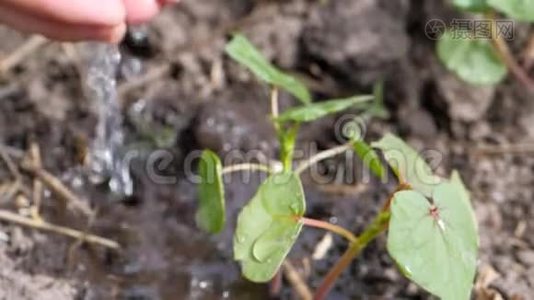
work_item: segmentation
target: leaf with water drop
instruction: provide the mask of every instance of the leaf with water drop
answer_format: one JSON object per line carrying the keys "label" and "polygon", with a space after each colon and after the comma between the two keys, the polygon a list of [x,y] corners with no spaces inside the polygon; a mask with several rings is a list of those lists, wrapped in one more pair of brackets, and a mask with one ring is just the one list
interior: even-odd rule
{"label": "leaf with water drop", "polygon": [[311,103],[311,96],[307,87],[294,77],[284,73],[270,63],[261,53],[244,35],[236,34],[226,47],[226,53],[235,60],[249,69],[258,77],[264,81],[274,86],[284,89],[305,104]]}
{"label": "leaf with water drop", "polygon": [[256,194],[240,213],[234,238],[234,258],[241,262],[243,275],[248,279],[255,282],[266,282],[272,279],[295,242],[302,227],[299,218],[303,216],[305,211],[305,200],[300,179],[294,173],[279,173],[271,176],[260,186]]}
{"label": "leaf with water drop", "polygon": [[431,196],[433,188],[440,182],[440,178],[434,175],[431,168],[415,149],[412,148],[398,137],[392,134],[387,134],[379,141],[372,143],[372,147],[380,149],[383,153],[388,163],[398,178],[401,183],[409,184],[413,189],[422,193],[426,196]]}
{"label": "leaf with water drop", "polygon": [[432,203],[421,193],[414,191],[402,191],[395,194],[392,204],[387,245],[389,253],[406,276],[413,281],[428,291],[445,300],[469,300],[476,269],[476,260],[478,245],[478,238],[476,222],[468,195],[459,178],[453,176],[452,181],[440,183],[433,191]]}
{"label": "leaf with water drop", "polygon": [[218,233],[224,228],[225,220],[224,186],[223,187],[222,170],[222,165],[218,156],[211,151],[205,150],[201,156],[199,164],[199,170],[200,182],[198,186],[199,206],[196,216],[197,225],[204,230],[211,233]]}
{"label": "leaf with water drop", "polygon": [[294,121],[295,122],[311,122],[331,114],[337,113],[353,107],[366,108],[370,106],[369,102],[375,98],[371,95],[361,95],[343,99],[328,100],[304,106],[291,108],[282,113],[275,121],[280,122]]}

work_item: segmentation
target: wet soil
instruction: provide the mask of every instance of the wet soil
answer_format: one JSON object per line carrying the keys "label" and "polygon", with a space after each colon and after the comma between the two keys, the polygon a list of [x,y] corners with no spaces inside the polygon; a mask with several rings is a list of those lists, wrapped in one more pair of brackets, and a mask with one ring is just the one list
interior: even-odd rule
{"label": "wet soil", "polygon": [[[26,150],[30,139],[36,140],[42,150],[44,166],[94,206],[97,216],[93,221],[59,209],[56,197],[47,193],[42,206],[43,218],[58,224],[89,231],[117,241],[125,248],[118,253],[89,245],[74,245],[70,239],[2,223],[0,227],[0,299],[296,299],[289,282],[283,281],[282,289],[274,296],[269,286],[249,283],[240,278],[239,267],[232,261],[231,236],[238,210],[253,194],[262,177],[253,174],[244,185],[238,174],[227,179],[228,228],[218,236],[203,235],[195,226],[196,189],[187,172],[197,151],[208,147],[227,158],[237,151],[273,158],[279,150],[268,117],[268,89],[222,53],[230,31],[241,30],[276,64],[293,72],[312,87],[316,98],[335,97],[370,92],[375,81],[385,79],[385,100],[391,115],[388,120],[373,120],[368,124],[367,139],[372,140],[386,132],[396,132],[420,149],[435,149],[444,156],[436,171],[444,175],[457,168],[471,190],[480,229],[481,244],[476,299],[530,299],[534,293],[534,212],[533,208],[534,160],[531,148],[510,152],[509,145],[534,145],[534,108],[529,94],[512,77],[497,87],[470,87],[457,79],[441,67],[433,51],[436,42],[425,36],[425,21],[438,18],[445,20],[459,16],[445,1],[335,0],[254,1],[250,0],[201,1],[185,0],[177,7],[166,11],[150,25],[135,29],[122,46],[124,60],[118,75],[127,136],[124,154],[135,154],[131,164],[137,190],[132,197],[111,196],[104,187],[91,185],[83,175],[80,157],[94,135],[95,117],[90,100],[83,97],[82,81],[83,67],[71,48],[51,42],[31,54],[0,80],[0,142],[16,152]],[[366,183],[349,179],[361,169],[355,159],[348,169],[344,156],[321,163],[319,177],[304,177],[309,217],[329,220],[359,232],[380,208],[394,184]],[[430,296],[402,277],[385,251],[384,235],[369,246],[340,279],[329,299],[426,299]],[[306,228],[289,257],[314,289],[347,245],[336,237],[326,256],[314,260],[311,255],[326,233]],[[313,149],[324,150],[340,143],[336,130],[344,114],[302,127],[298,146],[305,154]],[[0,59],[14,52],[28,38],[1,27]],[[20,203],[3,195],[13,178],[6,165],[0,162],[0,196],[2,209],[20,209]],[[514,48],[522,49],[528,37],[528,28],[518,24]],[[295,103],[285,94],[280,101],[284,108]],[[140,85],[137,78],[147,76],[157,78]],[[25,185],[32,186],[25,173]]]}

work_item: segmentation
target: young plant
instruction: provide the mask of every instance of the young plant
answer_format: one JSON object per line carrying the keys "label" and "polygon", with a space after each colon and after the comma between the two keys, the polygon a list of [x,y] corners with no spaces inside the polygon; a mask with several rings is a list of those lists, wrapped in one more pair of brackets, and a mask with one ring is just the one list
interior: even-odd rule
{"label": "young plant", "polygon": [[534,81],[529,77],[527,72],[517,63],[499,29],[495,16],[498,11],[518,21],[527,22],[534,22],[534,1],[512,0],[453,0],[454,5],[462,11],[480,14],[490,23],[490,38],[474,36],[472,32],[466,29],[447,30],[441,37],[437,45],[437,54],[444,65],[463,80],[473,85],[492,85],[501,82],[506,76],[509,70],[521,83],[534,92]]}
{"label": "young plant", "polygon": [[[373,96],[362,96],[312,103],[310,93],[306,87],[297,80],[271,65],[245,37],[237,34],[226,48],[228,54],[253,72],[261,79],[272,85],[272,121],[279,137],[281,169],[276,170],[267,165],[255,164],[244,164],[223,167],[216,154],[208,150],[203,153],[200,163],[199,205],[197,220],[199,227],[211,233],[219,233],[225,226],[223,174],[239,171],[265,171],[270,175],[260,186],[254,196],[239,214],[233,241],[234,259],[241,263],[243,276],[254,282],[268,282],[275,276],[304,226],[321,228],[343,236],[349,242],[346,252],[332,268],[316,291],[314,299],[324,299],[339,276],[367,245],[383,232],[388,231],[387,250],[404,275],[428,291],[444,299],[457,300],[469,299],[475,274],[478,243],[477,227],[469,196],[458,174],[454,172],[451,178],[441,178],[433,174],[431,169],[418,152],[391,133],[370,145],[354,134],[346,144],[321,152],[298,164],[294,164],[293,155],[299,124],[316,120],[327,115],[355,107],[361,110],[364,116],[384,116],[380,85]],[[383,208],[363,232],[357,235],[342,227],[323,221],[306,218],[306,199],[299,176],[311,166],[322,160],[349,151],[354,151],[374,174],[383,179],[387,177],[387,170],[375,149],[379,150],[398,179],[398,187],[386,200]],[[289,109],[279,115],[277,101],[278,89],[282,89],[297,97],[304,105]]]}

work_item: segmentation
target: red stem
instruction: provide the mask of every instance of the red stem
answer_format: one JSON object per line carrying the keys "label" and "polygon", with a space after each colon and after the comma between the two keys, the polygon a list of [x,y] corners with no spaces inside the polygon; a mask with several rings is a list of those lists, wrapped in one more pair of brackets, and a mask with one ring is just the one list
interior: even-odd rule
{"label": "red stem", "polygon": [[327,294],[329,293],[337,279],[345,270],[349,266],[352,261],[358,254],[361,250],[361,247],[350,246],[342,256],[330,270],[323,280],[321,286],[317,290],[314,295],[314,300],[319,300],[326,299]]}
{"label": "red stem", "polygon": [[354,243],[357,239],[353,234],[353,233],[342,227],[331,223],[319,220],[306,218],[303,217],[298,220],[306,226],[324,229],[335,233],[346,238],[349,242]]}
{"label": "red stem", "polygon": [[357,239],[357,240],[353,242],[342,256],[336,263],[326,276],[321,285],[317,290],[314,296],[314,300],[325,300],[327,295],[332,288],[337,279],[364,248],[382,232],[387,229],[389,223],[390,215],[389,210],[395,194],[396,193],[402,190],[406,190],[411,189],[410,185],[406,183],[400,183],[393,193],[390,194],[382,210],[379,214]]}

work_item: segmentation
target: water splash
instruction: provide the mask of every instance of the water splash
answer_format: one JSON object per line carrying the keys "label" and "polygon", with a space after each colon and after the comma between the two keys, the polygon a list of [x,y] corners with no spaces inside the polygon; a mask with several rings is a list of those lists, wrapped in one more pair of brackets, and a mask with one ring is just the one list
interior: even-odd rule
{"label": "water splash", "polygon": [[120,151],[124,141],[124,136],[122,128],[122,116],[117,94],[117,84],[116,77],[121,58],[118,48],[113,45],[92,43],[84,46],[83,51],[87,61],[87,71],[85,81],[86,94],[94,105],[98,120],[95,139],[92,144],[89,156],[90,162],[90,180],[94,183],[102,183],[108,180],[109,188],[115,193],[123,195],[131,195],[133,191],[133,184],[128,164],[123,162]]}

